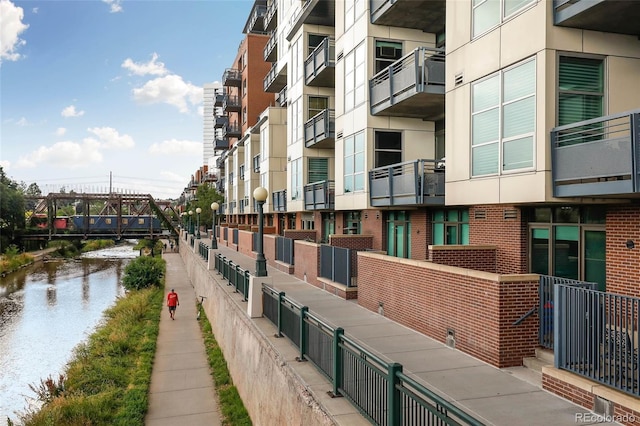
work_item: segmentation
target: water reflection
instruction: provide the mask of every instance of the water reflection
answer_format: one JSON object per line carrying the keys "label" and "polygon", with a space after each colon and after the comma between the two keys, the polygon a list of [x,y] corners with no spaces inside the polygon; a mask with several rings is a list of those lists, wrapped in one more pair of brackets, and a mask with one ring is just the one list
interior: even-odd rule
{"label": "water reflection", "polygon": [[139,255],[129,246],[119,246],[115,248],[90,253],[77,260],[54,260],[24,269],[0,280],[0,372],[0,424],[5,423],[8,416],[16,420],[15,412],[24,410],[27,397],[34,396],[28,387],[49,376],[57,377],[64,369],[72,354],[73,348],[90,334],[102,318],[102,312],[124,293],[120,283],[124,268],[130,259]]}

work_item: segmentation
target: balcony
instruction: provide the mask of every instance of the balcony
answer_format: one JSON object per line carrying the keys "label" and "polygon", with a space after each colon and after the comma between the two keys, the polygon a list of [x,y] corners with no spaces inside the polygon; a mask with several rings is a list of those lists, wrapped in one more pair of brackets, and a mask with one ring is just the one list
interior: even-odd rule
{"label": "balcony", "polygon": [[223,72],[222,82],[223,86],[240,87],[242,80],[242,75],[240,70],[232,68],[228,68]]}
{"label": "balcony", "polygon": [[333,210],[335,206],[335,197],[334,180],[326,180],[306,185],[304,187],[304,205],[305,210]]}
{"label": "balcony", "polygon": [[289,32],[287,35],[287,40],[291,41],[303,24],[322,25],[324,26],[335,27],[335,0],[306,0],[303,5],[291,19],[290,23],[291,27]]}
{"label": "balcony", "polygon": [[222,129],[222,134],[223,138],[240,138],[242,134],[240,126],[236,123],[227,123]]}
{"label": "balcony", "polygon": [[216,93],[214,97],[214,107],[222,107],[225,99],[226,98],[226,94],[224,93]]}
{"label": "balcony", "polygon": [[555,128],[551,132],[551,144],[553,191],[554,197],[611,196],[640,196],[640,109],[623,113],[575,123]]}
{"label": "balcony", "polygon": [[[221,175],[225,168],[225,155],[218,157],[216,161],[216,167],[221,170]],[[223,179],[224,181],[224,178]]]}
{"label": "balcony", "polygon": [[335,40],[331,37],[326,37],[305,60],[305,82],[308,86],[331,87],[335,87]]}
{"label": "balcony", "polygon": [[223,101],[223,103],[222,107],[224,112],[240,112],[242,107],[241,102],[238,96],[236,95],[227,95]]}
{"label": "balcony", "polygon": [[436,168],[437,160],[420,159],[377,168],[369,170],[370,205],[374,207],[409,206],[432,205],[443,206],[445,201],[445,170]]}
{"label": "balcony", "polygon": [[224,215],[225,214],[226,214],[227,207],[227,203],[222,203],[221,205],[220,203],[220,208],[218,212],[218,214]]}
{"label": "balcony", "polygon": [[224,138],[216,138],[213,143],[214,145],[214,150],[216,151],[221,150],[225,150],[229,149],[229,143],[228,139]]}
{"label": "balcony", "polygon": [[263,57],[265,62],[277,62],[277,32],[273,31],[265,46],[263,50]]}
{"label": "balcony", "polygon": [[636,1],[604,0],[554,0],[554,24],[558,26],[621,34],[640,36],[640,2]]}
{"label": "balcony", "polygon": [[286,212],[287,204],[287,198],[286,189],[281,190],[273,192],[272,195],[273,211]]}
{"label": "balcony", "polygon": [[370,0],[371,12],[371,24],[418,29],[428,33],[432,33],[437,34],[443,32],[445,27],[446,9],[446,0]]}
{"label": "balcony", "polygon": [[286,71],[287,67],[285,63],[279,71],[278,68],[278,64],[274,63],[264,79],[263,82],[264,91],[266,92],[277,93],[285,87],[287,82],[287,76]]}
{"label": "balcony", "polygon": [[219,128],[223,128],[228,122],[228,117],[225,115],[221,116],[216,116],[214,119],[214,128],[218,129]]}
{"label": "balcony", "polygon": [[278,10],[277,6],[278,0],[272,0],[267,6],[266,14],[263,19],[263,25],[265,31],[273,31],[277,26],[277,14]]}
{"label": "balcony", "polygon": [[279,91],[277,96],[276,97],[276,101],[280,107],[285,107],[287,104],[287,86],[285,85],[283,89]]}
{"label": "balcony", "polygon": [[255,5],[245,27],[244,33],[265,33],[264,24],[264,17],[267,11],[266,5]]}
{"label": "balcony", "polygon": [[444,50],[419,47],[377,74],[370,81],[371,114],[379,116],[391,116],[417,118],[435,121],[444,117],[445,93],[445,67]]}
{"label": "balcony", "polygon": [[304,128],[305,144],[306,148],[333,148],[335,140],[335,113],[333,109],[325,109],[307,121]]}

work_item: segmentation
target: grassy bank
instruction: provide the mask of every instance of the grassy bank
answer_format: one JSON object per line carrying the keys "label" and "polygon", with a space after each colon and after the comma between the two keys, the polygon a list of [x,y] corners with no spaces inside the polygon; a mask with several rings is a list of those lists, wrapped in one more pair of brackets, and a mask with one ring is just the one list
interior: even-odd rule
{"label": "grassy bank", "polygon": [[159,287],[151,287],[130,293],[105,312],[105,322],[86,342],[78,347],[63,376],[56,380],[50,378],[32,388],[44,404],[39,411],[26,414],[21,420],[26,426],[63,425],[143,425],[148,405],[148,395],[153,358],[155,354],[160,315],[164,294]]}
{"label": "grassy bank", "polygon": [[211,368],[220,408],[223,418],[223,425],[244,426],[252,425],[252,422],[235,386],[234,386],[222,352],[213,334],[211,325],[207,318],[203,309],[200,319],[200,325],[204,340],[209,364]]}

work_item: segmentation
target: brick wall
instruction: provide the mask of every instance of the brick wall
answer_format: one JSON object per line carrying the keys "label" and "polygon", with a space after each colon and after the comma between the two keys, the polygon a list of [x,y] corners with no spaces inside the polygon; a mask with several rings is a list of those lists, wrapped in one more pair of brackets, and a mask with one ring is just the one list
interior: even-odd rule
{"label": "brick wall", "polygon": [[267,261],[267,264],[274,267],[277,267],[276,260],[276,239],[277,235],[270,234],[266,235],[263,235],[263,252]]}
{"label": "brick wall", "polygon": [[[496,256],[496,272],[503,274],[522,274],[527,272],[527,223],[520,208],[509,205],[483,205],[470,208],[469,213],[469,232],[471,245],[489,245],[497,247]],[[505,215],[514,214],[514,218],[505,218]]]}
{"label": "brick wall", "polygon": [[[640,298],[640,207],[626,206],[608,208],[606,219],[606,269],[607,291]],[[633,241],[636,246],[632,249],[628,249],[625,244],[629,240]]]}
{"label": "brick wall", "polygon": [[416,211],[411,211],[410,215],[411,231],[411,259],[424,260],[428,258],[429,254],[429,246],[432,242],[432,235],[431,214],[425,209],[421,209]]}
{"label": "brick wall", "polygon": [[337,247],[352,249],[351,256],[351,276],[356,278],[357,283],[358,271],[357,251],[368,250],[373,249],[373,244],[375,237],[371,235],[346,235],[331,235],[329,241],[329,245]]}
{"label": "brick wall", "polygon": [[379,210],[363,210],[361,213],[361,231],[362,235],[370,235],[373,237],[371,246],[370,248],[377,250],[383,250],[386,233],[386,227],[383,220],[383,213]]}
{"label": "brick wall", "polygon": [[444,343],[450,330],[454,333],[456,348],[500,368],[521,365],[523,357],[532,356],[537,346],[538,318],[534,315],[516,327],[513,323],[538,303],[538,276],[530,274],[524,275],[501,275],[413,260],[403,259],[367,252],[359,252],[358,257],[359,282],[358,291],[358,304],[377,313],[381,302],[386,317]]}
{"label": "brick wall", "polygon": [[299,279],[303,280],[317,287],[321,287],[320,283],[318,279],[320,256],[320,252],[319,245],[315,243],[298,240],[294,242],[295,259],[294,276]]}
{"label": "brick wall", "polygon": [[435,263],[488,272],[497,273],[496,256],[496,247],[480,246],[448,245],[442,246],[429,246],[429,251],[428,260]]}
{"label": "brick wall", "polygon": [[243,254],[255,258],[256,254],[252,249],[253,241],[253,232],[246,230],[238,230],[238,251]]}
{"label": "brick wall", "polygon": [[315,242],[317,241],[317,230],[284,230],[284,237],[289,238],[296,240],[309,240]]}

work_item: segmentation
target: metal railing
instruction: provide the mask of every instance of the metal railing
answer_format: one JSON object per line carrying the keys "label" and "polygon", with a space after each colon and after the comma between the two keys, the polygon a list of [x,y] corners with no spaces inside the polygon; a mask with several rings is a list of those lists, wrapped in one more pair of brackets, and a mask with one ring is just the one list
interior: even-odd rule
{"label": "metal railing", "polygon": [[313,183],[304,186],[304,191],[303,195],[304,203],[304,208],[307,210],[333,209],[335,204],[335,184],[333,180],[327,180]]}
{"label": "metal railing", "polygon": [[325,109],[317,114],[306,122],[305,121],[304,128],[305,147],[309,148],[313,147],[317,144],[326,140],[331,140],[332,142],[335,138],[335,111],[332,109]]}
{"label": "metal railing", "polygon": [[320,246],[320,270],[319,276],[342,284],[351,287],[352,276],[351,272],[352,256],[352,249],[337,247],[324,244]]}
{"label": "metal railing", "polygon": [[287,208],[287,204],[286,200],[287,196],[287,189],[282,190],[273,192],[272,195],[272,199],[273,211],[278,211],[285,212]]}
{"label": "metal railing", "polygon": [[321,73],[329,68],[335,67],[335,41],[333,37],[326,37],[313,51],[305,60],[304,65],[305,81],[307,85]]}
{"label": "metal railing", "polygon": [[227,68],[223,73],[222,82],[223,86],[233,86],[241,84],[242,75],[240,70],[232,68]]}
{"label": "metal railing", "polygon": [[481,422],[403,373],[401,364],[385,361],[345,334],[343,328],[330,325],[303,306],[268,285],[262,284],[263,304],[263,313],[277,328],[277,335],[286,336],[299,350],[299,359],[311,361],[332,383],[332,394],[336,396],[345,396],[372,424],[389,426],[402,425],[468,425],[481,426]]}
{"label": "metal railing", "polygon": [[443,204],[445,192],[445,174],[443,169],[438,169],[438,160],[421,159],[399,163],[383,167],[375,168],[369,171],[370,197],[371,206],[417,205],[428,204]]}
{"label": "metal railing", "polygon": [[228,281],[228,285],[234,286],[236,292],[243,294],[243,301],[247,301],[249,288],[250,275],[249,271],[244,269],[219,253],[216,253],[214,260],[214,268],[222,277]]}
{"label": "metal railing", "polygon": [[284,262],[290,265],[294,265],[294,240],[290,238],[282,237],[278,236],[276,239],[276,260]]}
{"label": "metal railing", "polygon": [[638,363],[639,343],[638,335],[640,314],[640,299],[636,298],[559,284],[555,288],[555,321],[557,325],[554,330],[555,336],[555,367],[572,372],[634,396],[640,397],[640,367]]}
{"label": "metal railing", "polygon": [[200,242],[198,247],[199,255],[206,261],[208,261],[209,255],[209,246],[206,244],[202,242]]}
{"label": "metal railing", "polygon": [[264,61],[275,62],[277,59],[277,41],[278,43],[277,35],[277,31],[271,31],[271,35],[266,44],[263,50],[263,57]]}

